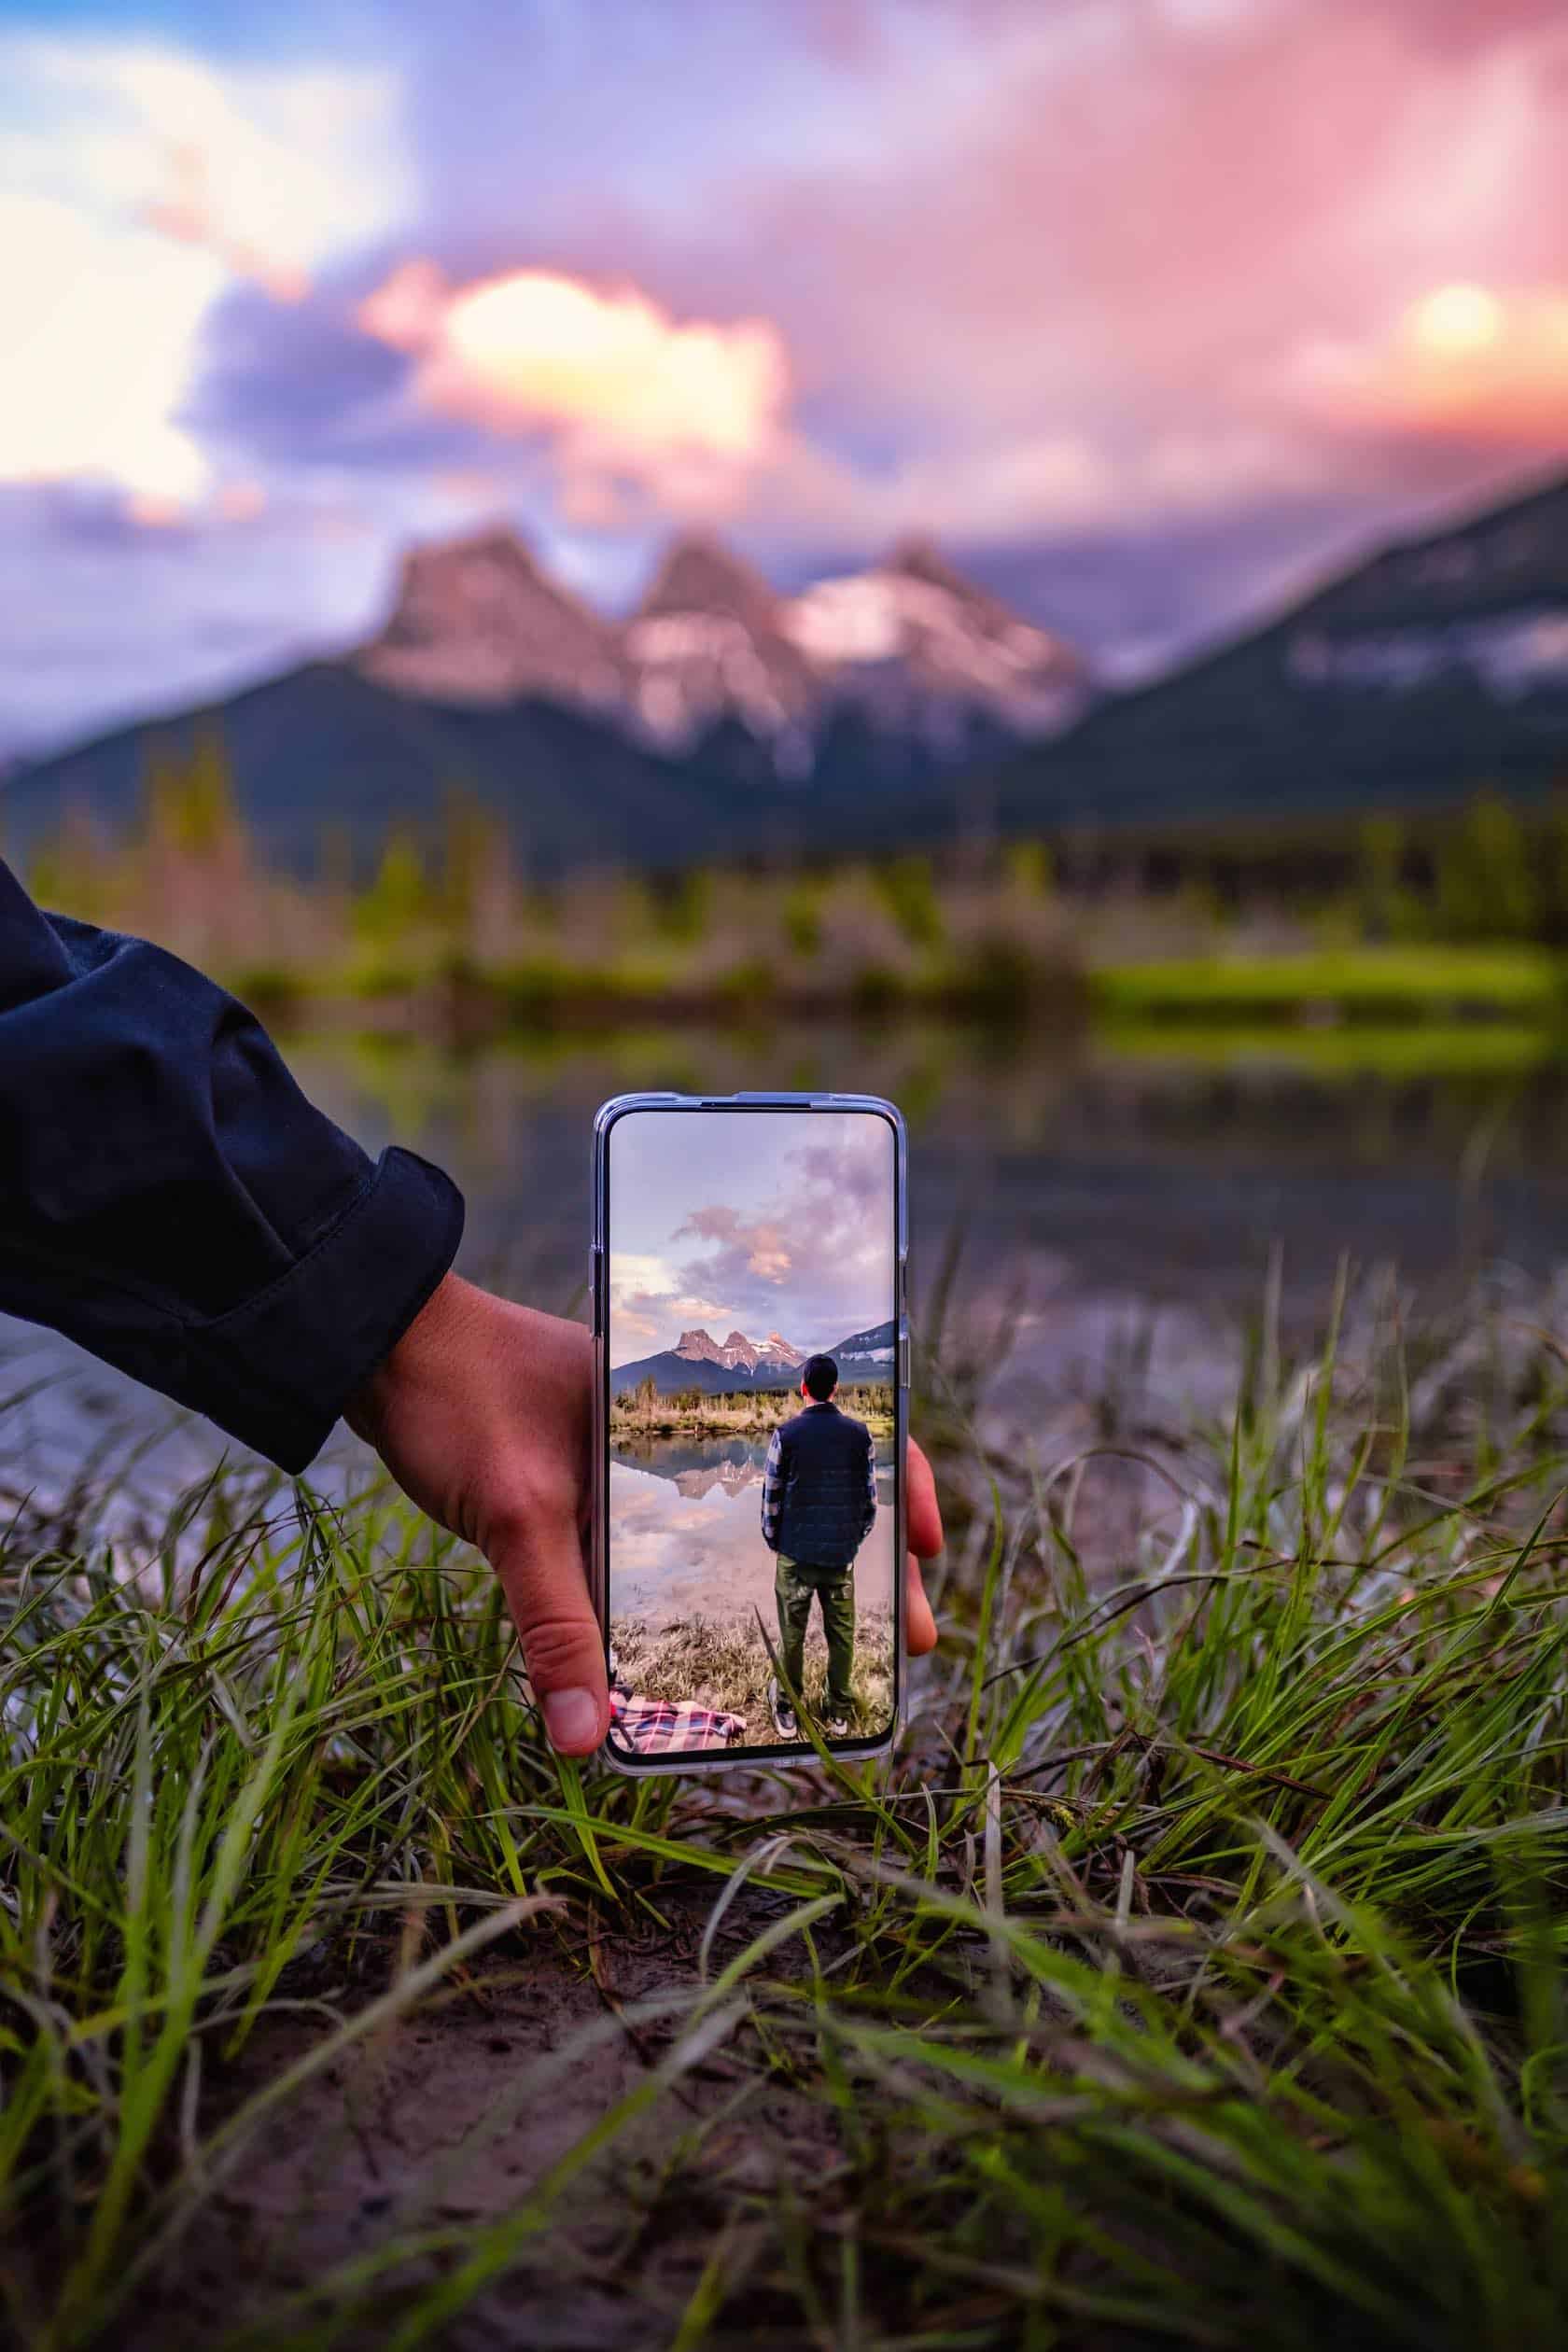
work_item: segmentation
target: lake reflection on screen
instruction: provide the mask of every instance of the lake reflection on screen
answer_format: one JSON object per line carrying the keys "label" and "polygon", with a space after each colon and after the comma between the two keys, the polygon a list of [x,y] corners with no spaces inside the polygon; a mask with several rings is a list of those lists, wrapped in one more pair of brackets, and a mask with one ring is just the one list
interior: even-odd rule
{"label": "lake reflection on screen", "polygon": [[[757,1609],[772,1627],[776,1559],[763,1541],[760,1514],[766,1440],[737,1438],[654,1438],[614,1446],[609,1472],[609,1505],[617,1614],[636,1615],[654,1630],[699,1612],[708,1619],[747,1618]],[[892,1595],[891,1442],[877,1446],[879,1513],[855,1564],[855,1587],[860,1609],[890,1607]]]}

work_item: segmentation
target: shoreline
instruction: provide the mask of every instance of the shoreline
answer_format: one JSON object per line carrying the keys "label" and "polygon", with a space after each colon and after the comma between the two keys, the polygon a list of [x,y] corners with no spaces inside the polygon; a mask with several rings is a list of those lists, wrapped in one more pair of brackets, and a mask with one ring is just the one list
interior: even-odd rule
{"label": "shoreline", "polygon": [[1237,952],[1219,945],[1197,955],[1078,965],[1024,956],[993,959],[978,971],[948,968],[908,972],[874,965],[825,983],[765,964],[741,965],[700,984],[561,964],[526,967],[442,966],[331,974],[281,965],[230,969],[225,983],[279,1032],[332,1031],[390,1036],[431,1034],[471,1043],[549,1027],[567,1038],[628,1023],[737,1028],[811,1017],[937,1019],[993,1028],[1048,1017],[1065,1030],[1110,1037],[1136,1023],[1175,1031],[1229,1022],[1276,1035],[1331,1027],[1479,1029],[1505,1024],[1548,1042],[1561,1041],[1568,1011],[1568,959],[1551,947],[1500,942],[1468,946],[1363,945],[1333,949]]}
{"label": "shoreline", "polygon": [[[773,1430],[791,1416],[786,1413],[771,1419],[744,1421],[703,1416],[662,1417],[633,1421],[621,1421],[612,1410],[609,1424],[610,1445],[633,1439],[656,1439],[678,1436],[700,1438],[746,1438],[771,1435]],[[892,1415],[876,1415],[855,1412],[848,1407],[843,1407],[852,1418],[864,1421],[874,1438],[891,1438],[895,1431]]]}
{"label": "shoreline", "polygon": [[[648,1407],[624,1408],[623,1399],[631,1391],[611,1398],[609,1423],[609,1443],[678,1437],[705,1438],[763,1438],[802,1408],[796,1389],[781,1390],[711,1392],[693,1404],[677,1404],[678,1391],[655,1398]],[[888,1383],[866,1383],[843,1386],[838,1393],[839,1407],[848,1416],[865,1422],[875,1439],[890,1438],[896,1427]]]}

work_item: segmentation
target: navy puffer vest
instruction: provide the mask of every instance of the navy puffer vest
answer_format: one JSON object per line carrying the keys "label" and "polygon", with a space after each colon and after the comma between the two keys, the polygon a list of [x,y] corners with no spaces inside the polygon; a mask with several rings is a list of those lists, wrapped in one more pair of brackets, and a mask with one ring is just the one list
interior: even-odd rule
{"label": "navy puffer vest", "polygon": [[827,1568],[847,1567],[853,1561],[875,1518],[871,1435],[865,1423],[843,1413],[831,1402],[811,1405],[782,1425],[779,1434],[783,1490],[778,1528],[777,1550],[804,1563]]}

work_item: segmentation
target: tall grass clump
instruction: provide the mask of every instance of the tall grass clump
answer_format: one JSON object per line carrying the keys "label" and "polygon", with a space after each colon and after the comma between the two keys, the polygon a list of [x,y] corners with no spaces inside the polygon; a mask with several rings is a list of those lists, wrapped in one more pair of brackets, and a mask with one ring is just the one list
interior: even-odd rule
{"label": "tall grass clump", "polygon": [[[218,1476],[117,1555],[82,1520],[62,1545],[20,1511],[0,1545],[4,1785],[0,1799],[0,2172],[11,2330],[41,2347],[164,2342],[193,2247],[325,2100],[357,2048],[388,2051],[433,2006],[485,2033],[564,1967],[599,2013],[497,2086],[513,2104],[604,2083],[595,2119],[565,2151],[469,2209],[405,2163],[363,2229],[301,2266],[262,2229],[201,2316],[202,2343],[306,2345],[542,2340],[537,2321],[590,2294],[619,2342],[662,2345],[1498,2347],[1561,2342],[1568,2311],[1564,1489],[1568,1390],[1554,1337],[1478,1309],[1462,1326],[1408,1339],[1393,1309],[1351,1317],[1309,1362],[1259,1332],[1229,1416],[1063,1459],[990,1449],[960,1390],[934,1420],[953,1534],[939,1597],[945,1637],[894,1764],[680,1785],[558,1766],[545,1754],[488,1579],[381,1491],[329,1507],[307,1487]],[[423,2148],[441,2119],[424,2112],[400,2144]],[[487,2163],[483,2134],[441,2161]]]}

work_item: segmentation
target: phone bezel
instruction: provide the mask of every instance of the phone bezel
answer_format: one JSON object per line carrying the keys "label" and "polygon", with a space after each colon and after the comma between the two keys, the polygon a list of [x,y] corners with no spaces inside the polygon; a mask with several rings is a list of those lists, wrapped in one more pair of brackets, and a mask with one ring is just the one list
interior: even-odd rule
{"label": "phone bezel", "polygon": [[[594,1122],[589,1291],[594,1346],[593,1513],[590,1550],[591,1582],[608,1663],[609,1632],[609,1135],[621,1119],[639,1112],[709,1113],[860,1113],[883,1118],[892,1129],[894,1144],[894,1267],[893,1695],[889,1722],[883,1731],[861,1738],[823,1743],[833,1755],[853,1763],[889,1751],[904,1720],[907,1681],[903,1563],[906,1542],[907,1444],[910,1354],[907,1306],[907,1140],[903,1115],[892,1102],[877,1096],[831,1093],[748,1092],[728,1096],[640,1092],[619,1095],[602,1105]],[[630,1777],[719,1771],[788,1769],[819,1761],[813,1745],[746,1747],[644,1757],[626,1753],[607,1736],[598,1752],[601,1760]]]}

